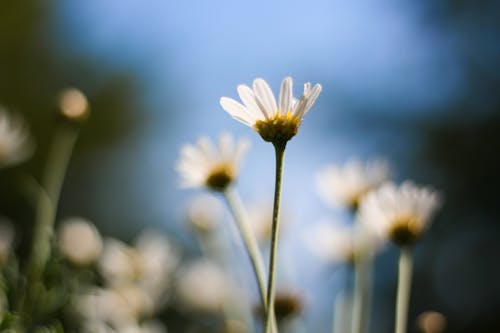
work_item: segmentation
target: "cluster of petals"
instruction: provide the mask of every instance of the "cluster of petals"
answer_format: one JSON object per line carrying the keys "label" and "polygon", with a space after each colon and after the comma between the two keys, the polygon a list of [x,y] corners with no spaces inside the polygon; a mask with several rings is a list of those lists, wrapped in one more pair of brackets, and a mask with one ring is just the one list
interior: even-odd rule
{"label": "cluster of petals", "polygon": [[233,181],[237,176],[242,161],[249,146],[249,141],[245,139],[241,139],[236,142],[230,134],[222,134],[219,138],[217,145],[209,139],[205,137],[200,138],[195,144],[187,144],[181,148],[180,157],[177,166],[177,170],[181,176],[180,185],[183,187],[195,188],[200,187],[210,186],[210,178],[215,173],[224,171],[228,178],[228,182]]}
{"label": "cluster of petals", "polygon": [[412,233],[414,237],[418,237],[429,226],[431,219],[439,206],[441,201],[437,192],[427,187],[418,186],[409,181],[407,181],[398,186],[391,182],[386,183],[376,190],[368,193],[362,201],[359,210],[358,218],[360,222],[374,229],[376,233],[385,238],[389,238],[393,241],[391,234],[398,228],[406,228]]}
{"label": "cluster of petals", "polygon": [[269,120],[278,115],[283,116],[287,114],[299,120],[310,110],[321,91],[321,84],[315,84],[312,88],[310,83],[304,84],[303,94],[299,99],[295,99],[293,95],[293,82],[291,77],[285,77],[281,84],[279,98],[277,102],[271,89],[264,79],[258,78],[254,80],[252,88],[242,84],[237,87],[238,94],[243,104],[231,98],[223,97],[220,99],[220,103],[224,110],[228,112],[233,118],[251,127],[255,125],[257,121],[264,121]]}
{"label": "cluster of petals", "polygon": [[389,179],[390,173],[390,169],[388,163],[383,160],[377,160],[369,161],[364,163],[356,159],[352,159],[342,166],[332,165],[327,166],[318,172],[316,179],[318,189],[321,196],[326,202],[332,205],[338,205],[348,207],[356,207],[364,195],[376,188]]}

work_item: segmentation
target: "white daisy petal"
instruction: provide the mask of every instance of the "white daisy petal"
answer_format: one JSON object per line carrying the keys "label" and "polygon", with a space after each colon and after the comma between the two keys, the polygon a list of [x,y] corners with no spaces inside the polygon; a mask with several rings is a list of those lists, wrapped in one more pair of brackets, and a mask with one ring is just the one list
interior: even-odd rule
{"label": "white daisy petal", "polygon": [[286,77],[282,82],[280,90],[279,103],[279,109],[281,114],[286,114],[287,112],[292,111],[291,106],[293,98],[293,86],[292,88],[293,82],[291,78],[292,77]]}
{"label": "white daisy petal", "polygon": [[265,80],[259,78],[253,81],[253,88],[255,96],[257,101],[260,102],[265,109],[268,117],[274,115],[277,109],[276,101],[273,93],[271,89]]}
{"label": "white daisy petal", "polygon": [[226,112],[228,112],[232,117],[245,124],[251,127],[255,121],[255,117],[253,114],[249,113],[247,109],[242,105],[236,101],[230,98],[222,97],[220,100],[220,104]]}
{"label": "white daisy petal", "polygon": [[268,116],[268,115],[264,107],[259,106],[254,94],[253,90],[249,87],[245,85],[238,85],[237,90],[240,98],[247,108],[247,112],[254,116],[255,120],[262,119]]}

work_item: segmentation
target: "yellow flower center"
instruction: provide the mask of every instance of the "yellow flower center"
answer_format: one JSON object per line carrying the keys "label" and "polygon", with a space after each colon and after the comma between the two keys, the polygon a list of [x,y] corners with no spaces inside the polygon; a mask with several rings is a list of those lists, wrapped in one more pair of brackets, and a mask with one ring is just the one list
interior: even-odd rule
{"label": "yellow flower center", "polygon": [[269,118],[263,120],[259,120],[254,124],[254,128],[261,136],[264,140],[269,142],[276,143],[285,143],[297,134],[299,126],[300,126],[301,120],[293,115],[289,112],[282,114],[277,110],[273,116]]}
{"label": "yellow flower center", "polygon": [[403,216],[398,218],[392,225],[389,231],[389,237],[396,245],[401,246],[406,246],[413,245],[418,239],[422,231],[422,227],[419,219],[414,216]]}
{"label": "yellow flower center", "polygon": [[233,166],[229,163],[224,163],[214,167],[206,178],[205,185],[209,188],[213,190],[220,191],[224,190],[235,178],[235,172]]}

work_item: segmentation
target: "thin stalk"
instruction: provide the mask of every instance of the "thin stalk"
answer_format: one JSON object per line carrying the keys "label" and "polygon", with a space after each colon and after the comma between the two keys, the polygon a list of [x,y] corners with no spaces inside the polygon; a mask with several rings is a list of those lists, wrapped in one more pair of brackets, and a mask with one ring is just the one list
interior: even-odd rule
{"label": "thin stalk", "polygon": [[351,332],[354,333],[361,333],[365,332],[369,315],[371,292],[371,263],[372,257],[366,253],[355,253],[354,270],[354,289],[352,313]]}
{"label": "thin stalk", "polygon": [[265,328],[265,332],[268,333],[272,332],[272,319],[274,315],[275,282],[277,250],[279,231],[280,209],[281,193],[283,170],[285,148],[286,144],[274,144],[275,149],[276,163],[275,189],[273,211],[272,228],[270,248],[269,270],[269,274],[267,294],[267,301],[268,307],[266,313]]}
{"label": "thin stalk", "polygon": [[[31,253],[28,261],[27,274],[28,290],[26,296],[26,302],[21,306],[26,307],[30,307],[35,300],[39,284],[42,280],[43,272],[50,256],[54,225],[60,194],[67,169],[79,131],[78,128],[68,124],[63,124],[57,129],[53,139],[52,145],[49,151],[47,162],[41,183],[42,187],[38,192],[35,215],[35,222]],[[30,309],[24,308],[24,315],[29,316]]]}
{"label": "thin stalk", "polygon": [[411,247],[402,247],[401,250],[399,260],[398,286],[397,291],[397,297],[395,321],[395,333],[405,333],[407,328],[407,319],[409,306],[411,286],[412,270],[412,264]]}
{"label": "thin stalk", "polygon": [[265,277],[263,260],[255,237],[247,222],[246,215],[241,201],[236,191],[231,188],[228,188],[222,192],[236,223],[252,265],[253,270],[257,281],[260,296],[263,309],[267,310],[266,294]]}

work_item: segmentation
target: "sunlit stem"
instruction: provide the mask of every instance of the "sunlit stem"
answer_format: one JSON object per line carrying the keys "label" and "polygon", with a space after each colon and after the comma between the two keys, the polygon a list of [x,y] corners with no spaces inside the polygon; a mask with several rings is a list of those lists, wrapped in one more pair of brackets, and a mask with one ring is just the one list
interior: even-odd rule
{"label": "sunlit stem", "polygon": [[269,269],[269,273],[267,295],[267,303],[268,305],[265,318],[265,332],[268,333],[272,332],[272,323],[274,315],[275,282],[276,269],[277,249],[279,232],[280,210],[281,192],[283,172],[284,154],[285,152],[286,142],[284,143],[274,143],[276,160],[275,192],[274,199],[272,224],[270,250]]}
{"label": "sunlit stem", "polygon": [[332,325],[332,333],[344,333],[349,331],[349,327],[351,314],[351,295],[347,288],[339,291],[335,297],[334,302],[333,308]]}
{"label": "sunlit stem", "polygon": [[399,261],[399,269],[398,278],[397,297],[395,323],[395,333],[406,333],[408,311],[409,307],[412,273],[412,266],[411,247],[401,247]]}
{"label": "sunlit stem", "polygon": [[243,205],[236,191],[229,187],[222,192],[236,223],[252,265],[257,282],[262,305],[263,309],[267,309],[266,294],[265,277],[263,260],[255,237],[248,224],[245,212]]}
{"label": "sunlit stem", "polygon": [[353,303],[352,312],[351,333],[362,333],[366,331],[368,319],[369,319],[369,313],[371,298],[371,280],[372,276],[371,272],[372,264],[372,257],[370,254],[359,251],[355,251],[354,266],[354,284]]}
{"label": "sunlit stem", "polygon": [[24,315],[29,315],[29,308],[35,300],[39,284],[42,280],[43,273],[47,262],[50,256],[54,225],[61,190],[68,166],[79,131],[77,127],[64,123],[56,131],[54,135],[52,145],[49,151],[44,174],[41,182],[42,187],[38,192],[36,204],[35,221],[31,253],[28,261],[27,274],[27,288],[26,301],[23,305],[25,309]]}

